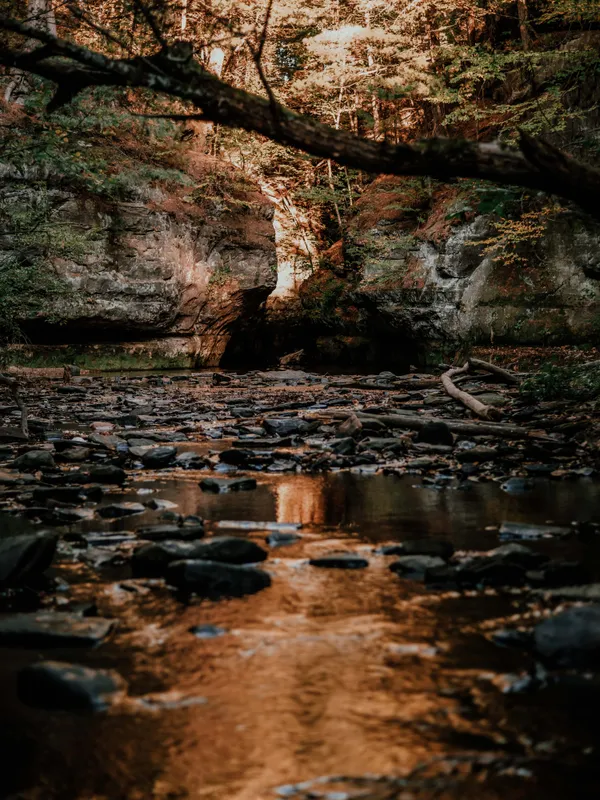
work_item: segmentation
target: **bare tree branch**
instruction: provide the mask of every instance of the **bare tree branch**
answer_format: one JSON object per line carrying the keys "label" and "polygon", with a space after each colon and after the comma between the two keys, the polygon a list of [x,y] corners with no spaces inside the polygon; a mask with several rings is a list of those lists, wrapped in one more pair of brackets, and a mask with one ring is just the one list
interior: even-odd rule
{"label": "bare tree branch", "polygon": [[188,102],[200,111],[204,120],[255,132],[284,145],[288,145],[320,158],[331,159],[343,165],[376,174],[425,175],[442,180],[461,178],[479,179],[552,193],[572,202],[600,220],[600,171],[578,162],[551,145],[522,133],[520,148],[510,148],[497,142],[483,143],[454,139],[430,139],[410,144],[399,144],[363,139],[347,131],[330,127],[309,116],[296,113],[275,102],[276,115],[270,100],[233,87],[204,69],[192,59],[192,46],[179,41],[145,58],[114,59],[0,14],[0,28],[48,45],[48,49],[37,56],[0,44],[0,64],[25,70],[56,82],[58,90],[49,110],[59,107],[85,88],[92,86],[126,86],[143,88]]}

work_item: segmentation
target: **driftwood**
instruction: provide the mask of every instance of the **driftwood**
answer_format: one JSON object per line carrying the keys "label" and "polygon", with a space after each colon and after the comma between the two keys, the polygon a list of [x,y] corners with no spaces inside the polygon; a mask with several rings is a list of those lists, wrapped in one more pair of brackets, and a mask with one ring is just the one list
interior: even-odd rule
{"label": "driftwood", "polygon": [[[534,438],[538,440],[548,440],[547,436],[532,432],[524,428],[504,423],[467,422],[417,414],[405,414],[401,413],[385,414],[369,414],[359,411],[355,414],[361,422],[378,421],[383,423],[386,427],[413,430],[419,430],[426,424],[432,422],[444,422],[453,434],[468,436],[495,436],[500,438],[517,439],[525,439]],[[313,415],[306,415],[306,418],[319,419],[330,422],[336,420],[347,419],[348,411],[339,411],[323,412]]]}
{"label": "driftwood", "polygon": [[20,428],[23,435],[28,438],[29,437],[28,422],[28,413],[27,408],[21,396],[18,382],[15,378],[11,378],[0,374],[0,384],[8,387],[21,414],[21,424]]}
{"label": "driftwood", "polygon": [[449,369],[441,377],[442,384],[447,394],[454,399],[460,402],[479,417],[485,420],[498,420],[502,418],[502,412],[493,406],[487,405],[478,400],[473,396],[457,387],[453,382],[452,378],[456,375],[468,373],[470,369],[470,365],[468,361],[462,367]]}
{"label": "driftwood", "polygon": [[468,364],[471,369],[476,370],[478,369],[486,371],[499,377],[509,384],[518,384],[520,380],[518,376],[498,366],[476,358],[468,358]]}

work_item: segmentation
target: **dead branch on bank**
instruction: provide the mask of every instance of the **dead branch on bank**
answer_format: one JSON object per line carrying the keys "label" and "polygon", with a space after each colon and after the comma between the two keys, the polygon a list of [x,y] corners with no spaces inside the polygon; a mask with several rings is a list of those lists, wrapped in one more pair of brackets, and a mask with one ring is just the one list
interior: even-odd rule
{"label": "dead branch on bank", "polygon": [[28,418],[28,410],[21,396],[19,386],[17,379],[8,377],[0,374],[0,385],[6,386],[10,391],[21,414],[21,423],[20,427],[22,434],[29,439]]}
{"label": "dead branch on bank", "polygon": [[482,419],[492,421],[502,419],[502,412],[497,408],[483,403],[473,396],[457,387],[452,379],[456,375],[464,374],[470,372],[470,363],[466,362],[462,367],[452,368],[442,374],[441,379],[444,388],[447,394],[454,399],[460,402],[475,414]]}
{"label": "dead branch on bank", "polygon": [[499,377],[505,382],[509,384],[519,384],[519,376],[516,375],[498,366],[480,359],[470,357],[468,360],[469,367],[473,370],[481,370],[486,371]]}

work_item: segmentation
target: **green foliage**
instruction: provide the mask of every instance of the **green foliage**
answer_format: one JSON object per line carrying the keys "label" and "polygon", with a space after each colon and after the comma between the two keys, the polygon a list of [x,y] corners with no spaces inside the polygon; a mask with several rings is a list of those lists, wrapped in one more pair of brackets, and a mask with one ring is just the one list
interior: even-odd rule
{"label": "green foliage", "polygon": [[2,248],[0,252],[0,341],[13,341],[23,338],[20,324],[47,309],[47,304],[68,291],[66,285],[58,276],[51,261],[56,258],[68,258],[75,259],[82,256],[89,247],[90,233],[82,234],[52,218],[50,203],[43,190],[31,202],[13,197],[6,198],[0,201],[0,225]]}
{"label": "green foliage", "polygon": [[588,400],[600,397],[600,364],[596,362],[588,365],[566,366],[560,366],[551,363],[545,364],[539,372],[523,382],[520,388],[521,395],[527,402],[536,402],[560,399]]}

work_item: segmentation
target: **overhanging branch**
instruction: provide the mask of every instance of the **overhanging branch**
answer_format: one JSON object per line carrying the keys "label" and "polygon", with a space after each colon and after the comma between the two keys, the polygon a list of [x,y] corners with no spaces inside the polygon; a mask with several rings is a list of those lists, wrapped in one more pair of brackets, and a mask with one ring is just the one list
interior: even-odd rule
{"label": "overhanging branch", "polygon": [[50,111],[69,101],[83,88],[106,85],[139,87],[187,102],[199,109],[204,120],[255,132],[281,144],[291,146],[317,157],[331,159],[342,165],[371,173],[434,177],[441,180],[460,178],[479,179],[551,193],[573,202],[600,220],[600,171],[579,162],[548,144],[522,133],[520,148],[510,148],[497,143],[483,143],[454,139],[431,139],[411,144],[394,144],[363,139],[347,131],[334,129],[309,116],[298,114],[277,103],[234,87],[205,70],[190,57],[179,57],[189,52],[189,45],[180,41],[164,47],[154,55],[142,58],[114,59],[0,14],[0,28],[40,42],[47,47],[35,57],[0,44],[0,64],[25,70],[56,82],[58,90],[50,106]]}

